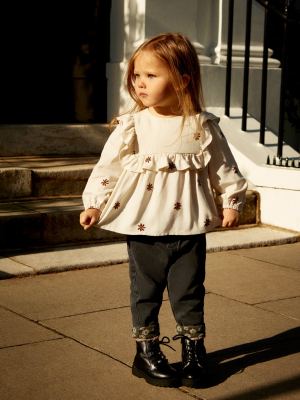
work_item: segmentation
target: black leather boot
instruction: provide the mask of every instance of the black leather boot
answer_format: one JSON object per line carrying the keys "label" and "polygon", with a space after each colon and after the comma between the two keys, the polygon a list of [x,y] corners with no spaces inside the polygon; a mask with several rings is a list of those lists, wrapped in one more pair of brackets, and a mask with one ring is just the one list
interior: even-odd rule
{"label": "black leather boot", "polygon": [[188,337],[181,335],[177,335],[172,339],[175,340],[181,338],[182,348],[182,385],[190,387],[201,387],[204,385],[207,378],[207,367],[206,350],[204,344],[204,340],[202,339],[193,340]]}
{"label": "black leather boot", "polygon": [[[169,338],[164,337],[161,341],[157,339],[142,341],[136,341],[137,353],[134,360],[132,368],[132,374],[140,378],[144,378],[148,383],[155,386],[174,387],[178,387],[181,382],[178,373],[169,364],[167,359],[160,348],[160,344],[168,345],[170,342]],[[168,340],[167,342],[163,342],[164,338]]]}

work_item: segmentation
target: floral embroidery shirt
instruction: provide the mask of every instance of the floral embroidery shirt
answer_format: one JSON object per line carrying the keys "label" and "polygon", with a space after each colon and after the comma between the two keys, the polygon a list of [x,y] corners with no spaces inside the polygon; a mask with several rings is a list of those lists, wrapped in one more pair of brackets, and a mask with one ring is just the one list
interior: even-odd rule
{"label": "floral embroidery shirt", "polygon": [[[181,132],[182,117],[160,118],[153,115],[146,109],[133,115],[127,114],[119,117],[117,127],[110,136],[103,149],[100,160],[94,168],[83,194],[84,208],[94,207],[102,211],[99,221],[95,226],[124,234],[159,236],[168,235],[190,235],[208,232],[221,224],[215,202],[221,203],[224,207],[241,211],[244,202],[247,183],[240,173],[226,140],[218,125],[219,118],[207,112],[201,112],[195,117],[188,118]],[[217,193],[214,199],[213,189]]]}

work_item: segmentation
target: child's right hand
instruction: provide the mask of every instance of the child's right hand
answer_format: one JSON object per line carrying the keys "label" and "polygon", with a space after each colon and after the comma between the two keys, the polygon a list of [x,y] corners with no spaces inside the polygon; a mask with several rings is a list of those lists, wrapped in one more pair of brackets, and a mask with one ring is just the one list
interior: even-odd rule
{"label": "child's right hand", "polygon": [[80,223],[84,228],[84,230],[86,230],[90,228],[93,225],[97,223],[100,217],[101,213],[101,211],[97,209],[92,208],[86,210],[80,214]]}

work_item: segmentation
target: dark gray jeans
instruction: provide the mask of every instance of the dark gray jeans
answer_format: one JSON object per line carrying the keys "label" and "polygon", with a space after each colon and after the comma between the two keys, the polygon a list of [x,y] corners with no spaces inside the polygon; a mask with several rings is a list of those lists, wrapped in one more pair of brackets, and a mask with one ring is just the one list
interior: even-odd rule
{"label": "dark gray jeans", "polygon": [[127,246],[129,257],[129,265],[131,285],[131,293],[130,297],[133,327],[132,332],[134,338],[141,338],[148,339],[159,335],[158,315],[162,302],[164,289],[167,287],[172,310],[176,321],[176,329],[178,333],[194,338],[205,337],[204,310],[203,312],[205,291],[204,285],[206,252],[206,238],[204,233],[197,235],[173,236],[159,236],[127,235]]}

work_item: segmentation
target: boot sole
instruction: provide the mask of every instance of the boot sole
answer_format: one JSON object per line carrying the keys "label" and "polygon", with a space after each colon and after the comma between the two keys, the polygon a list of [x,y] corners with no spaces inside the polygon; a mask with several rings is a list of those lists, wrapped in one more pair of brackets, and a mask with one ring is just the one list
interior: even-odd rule
{"label": "boot sole", "polygon": [[154,386],[167,387],[179,387],[181,382],[179,378],[171,379],[155,379],[148,376],[143,373],[137,369],[133,366],[132,367],[132,374],[137,377],[140,378],[142,378],[146,380],[146,382]]}
{"label": "boot sole", "polygon": [[190,387],[195,388],[200,388],[204,386],[205,379],[203,376],[203,379],[192,379],[182,378],[182,386]]}

